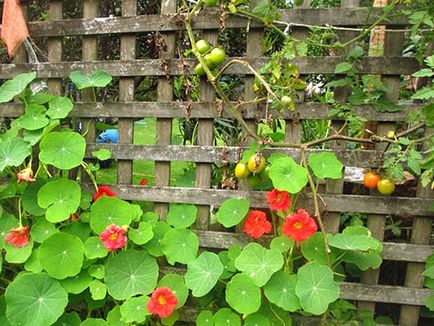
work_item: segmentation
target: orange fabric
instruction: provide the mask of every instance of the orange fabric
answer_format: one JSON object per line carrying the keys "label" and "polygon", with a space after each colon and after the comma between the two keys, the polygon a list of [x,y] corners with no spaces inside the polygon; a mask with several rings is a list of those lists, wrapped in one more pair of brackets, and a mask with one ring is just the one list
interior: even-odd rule
{"label": "orange fabric", "polygon": [[9,56],[12,56],[15,51],[27,36],[29,36],[29,32],[22,12],[19,4],[19,0],[4,0],[3,14],[2,21],[1,38],[7,48]]}

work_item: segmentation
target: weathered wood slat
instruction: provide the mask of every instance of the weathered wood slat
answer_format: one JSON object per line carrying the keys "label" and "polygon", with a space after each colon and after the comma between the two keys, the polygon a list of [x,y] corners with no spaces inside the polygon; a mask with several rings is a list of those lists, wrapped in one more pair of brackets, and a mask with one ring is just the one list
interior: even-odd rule
{"label": "weathered wood slat", "polygon": [[[265,193],[260,191],[251,192],[245,191],[209,189],[164,187],[113,185],[111,186],[121,199],[128,200],[139,200],[159,202],[176,203],[189,203],[199,205],[220,205],[226,200],[230,198],[247,198],[250,202],[250,207],[263,208],[267,208],[268,204],[265,199]],[[322,197],[327,204],[327,210],[331,212],[352,212],[400,215],[409,217],[417,215],[422,216],[433,216],[432,212],[427,210],[428,206],[432,201],[428,199],[400,197],[388,197],[353,195],[341,195],[323,194]],[[300,196],[298,204],[304,207],[313,207],[313,203],[311,198],[311,194],[307,193]],[[324,219],[328,218],[325,214]]]}
{"label": "weathered wood slat", "polygon": [[[221,117],[229,118],[232,117],[228,109],[224,107],[221,113],[214,102],[193,102],[189,108],[189,102],[181,102],[120,102],[76,103],[74,109],[70,115],[74,117],[93,118],[99,117],[100,118],[108,117],[117,118],[134,118],[141,119],[145,117],[156,118],[178,118],[187,116],[187,110],[191,108],[188,114],[189,118],[204,118],[209,119]],[[411,111],[419,110],[426,105],[416,104],[400,105],[401,112],[383,113],[376,111],[372,106],[361,106],[356,108],[356,114],[361,115],[372,121],[404,121],[407,114]],[[299,119],[330,119],[328,114],[332,107],[331,105],[313,102],[296,103],[296,113]],[[24,113],[23,104],[11,103],[9,104],[0,104],[0,117],[17,117]],[[243,110],[242,114],[245,119],[253,119],[265,117],[265,109],[258,107],[254,108],[250,107]],[[274,118],[290,119],[295,113],[286,109],[283,113],[275,110],[270,110],[266,112]],[[333,117],[333,120],[341,120],[344,118]]]}
{"label": "weathered wood slat", "polygon": [[[179,67],[180,61],[177,59],[168,59],[164,60],[156,59],[141,59],[143,60],[125,61],[106,61],[47,63],[29,64],[0,64],[0,79],[7,79],[12,78],[17,74],[27,72],[32,70],[36,71],[39,78],[58,78],[67,77],[71,71],[80,70],[90,73],[96,70],[104,70],[114,76],[124,77],[135,76],[153,76],[178,75],[186,73],[194,74],[195,59],[185,59],[184,61],[187,65],[184,70]],[[412,74],[419,68],[419,64],[415,58],[407,57],[363,57],[356,66],[358,72],[362,74],[391,75]],[[301,74],[333,74],[337,64],[345,60],[341,57],[297,57],[291,62],[295,64]],[[227,74],[250,75],[251,71],[246,67],[238,65],[233,65],[224,72]],[[261,57],[263,58],[241,58],[252,65],[257,70],[269,61],[269,58]],[[161,64],[167,65],[167,71]]]}
{"label": "weathered wood slat", "polygon": [[[144,160],[167,161],[201,162],[202,163],[225,162],[234,163],[238,162],[239,157],[238,155],[240,148],[236,147],[200,146],[164,145],[141,145],[119,144],[88,144],[87,149],[87,157],[91,157],[92,151],[102,148],[109,148],[112,152],[112,156],[117,159],[128,160]],[[382,151],[369,150],[365,151],[349,150],[339,150],[334,152],[345,166],[370,167],[378,166],[378,162],[380,162],[383,156]],[[300,150],[291,148],[276,148],[263,151],[266,156],[277,152],[283,153],[299,161],[300,159]],[[308,150],[308,153],[314,153],[326,152],[330,150]]]}
{"label": "weathered wood slat", "polygon": [[[417,245],[402,243],[383,242],[383,247],[382,258],[385,260],[419,262],[425,262],[428,256],[434,253],[434,246],[424,245]],[[217,249],[228,249],[233,244],[239,244],[240,246],[244,246],[251,242],[252,238],[247,235],[227,232],[203,231],[195,230],[199,238],[201,247]],[[268,245],[272,238],[271,236],[263,236],[258,242],[264,245]]]}
{"label": "weathered wood slat", "polygon": [[[94,20],[90,19],[80,19],[58,20],[54,22],[32,22],[29,24],[31,37],[45,37],[62,36],[85,35],[96,35],[116,33],[130,33],[153,32],[157,30],[164,31],[176,31],[181,28],[185,15],[178,16],[167,14],[160,15],[151,15],[131,17],[101,17]],[[373,23],[383,12],[378,9],[373,9],[370,13],[368,8],[358,8],[347,10],[339,8],[313,9],[280,10],[281,16],[279,21],[287,22],[295,24],[304,24],[323,25],[328,24],[340,26],[369,25]],[[219,16],[214,10],[208,10],[201,13],[194,19],[193,28],[205,30],[210,29],[219,29],[220,25]],[[247,19],[232,16],[227,18],[225,24],[226,28],[246,28],[248,23]],[[391,19],[384,22],[389,26],[399,25],[400,26],[408,24],[406,18],[401,15],[389,17]],[[262,25],[257,22],[251,22],[250,27],[261,27]]]}

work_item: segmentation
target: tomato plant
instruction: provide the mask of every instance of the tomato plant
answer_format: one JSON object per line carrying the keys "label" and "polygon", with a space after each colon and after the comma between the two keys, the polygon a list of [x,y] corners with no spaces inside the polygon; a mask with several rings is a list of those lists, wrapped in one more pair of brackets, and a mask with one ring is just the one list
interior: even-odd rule
{"label": "tomato plant", "polygon": [[392,181],[388,179],[381,179],[377,184],[377,188],[380,194],[386,196],[388,196],[392,194],[395,190],[395,183]]}
{"label": "tomato plant", "polygon": [[201,39],[196,42],[196,46],[198,50],[201,54],[203,54],[207,53],[210,49],[211,47],[207,40]]}
{"label": "tomato plant", "polygon": [[369,172],[365,174],[364,179],[364,186],[370,189],[376,189],[377,187],[377,183],[381,180],[381,176],[374,172]]}
{"label": "tomato plant", "polygon": [[216,66],[222,64],[226,57],[226,53],[225,52],[222,48],[218,47],[211,49],[209,60]]}

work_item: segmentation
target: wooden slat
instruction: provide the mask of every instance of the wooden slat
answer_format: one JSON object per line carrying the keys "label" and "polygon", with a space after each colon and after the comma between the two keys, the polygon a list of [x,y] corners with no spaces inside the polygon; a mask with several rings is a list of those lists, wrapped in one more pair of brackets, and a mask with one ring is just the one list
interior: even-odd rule
{"label": "wooden slat", "polygon": [[[188,66],[188,69],[183,69],[179,67],[180,62],[176,59],[168,59],[164,61],[167,63],[167,71],[162,66],[162,62],[158,59],[141,59],[143,60],[125,61],[113,61],[73,62],[51,63],[27,64],[0,64],[0,79],[7,79],[12,78],[17,74],[27,72],[32,70],[36,71],[39,78],[58,78],[67,77],[71,71],[80,70],[90,73],[96,70],[104,70],[114,76],[124,77],[133,76],[154,76],[179,75],[187,73],[194,74],[195,59],[186,59],[185,62]],[[357,71],[362,74],[393,75],[409,75],[418,70],[419,64],[415,58],[409,57],[363,57],[356,65]],[[345,60],[341,57],[298,57],[290,62],[297,66],[301,74],[333,74],[337,64]],[[224,72],[227,74],[250,75],[251,71],[246,67],[238,65],[233,65]],[[269,58],[243,58],[241,59],[251,64],[254,69],[258,70],[269,61]]]}
{"label": "wooden slat", "polygon": [[[111,185],[120,198],[126,200],[139,200],[152,201],[160,203],[189,203],[199,205],[220,205],[226,200],[230,198],[248,198],[251,207],[262,208],[267,208],[268,204],[265,199],[265,193],[258,191],[253,192],[228,190],[164,187]],[[429,199],[418,198],[396,197],[365,196],[359,195],[337,195],[325,194],[321,196],[327,204],[327,210],[331,212],[349,212],[387,214],[397,215],[410,217],[415,215],[426,216],[432,216],[432,212],[427,210],[428,206],[431,202]],[[299,197],[298,204],[302,207],[312,207],[311,195],[307,193]]]}
{"label": "wooden slat", "polygon": [[[78,19],[62,20],[60,19],[55,22],[31,22],[29,26],[32,37],[45,37],[62,36],[85,35],[95,35],[117,33],[130,33],[153,32],[157,30],[164,31],[176,31],[180,29],[179,21],[183,21],[184,16],[179,15],[178,19],[174,19],[175,15],[169,14],[163,14],[161,15],[149,15],[133,17],[105,17],[94,19]],[[338,8],[317,9],[303,8],[304,9],[286,10],[281,10],[281,18],[278,20],[295,24],[307,24],[324,25],[329,24],[338,26],[369,25],[375,21],[383,12],[379,9],[375,9],[370,12],[368,8],[356,8],[349,10]],[[219,15],[214,11],[208,9],[207,13],[201,13],[194,19],[193,28],[198,29],[218,29],[220,26]],[[226,28],[247,28],[248,20],[243,18],[230,16],[225,21]],[[391,26],[396,25],[400,26],[408,24],[406,18],[400,14],[396,16],[391,16],[384,24]],[[260,23],[252,21],[251,28],[258,27],[263,27]]]}
{"label": "wooden slat", "polygon": [[[139,145],[117,144],[96,144],[92,143],[87,145],[86,156],[90,158],[92,151],[102,148],[107,148],[111,150],[114,158],[125,160],[144,160],[167,161],[201,162],[206,163],[219,162],[223,163],[226,161],[230,163],[238,163],[240,148],[238,147],[200,146],[162,145]],[[383,158],[383,152],[372,150],[368,151],[346,150],[333,151],[345,166],[350,166],[365,167],[378,166],[378,162]],[[291,148],[276,148],[263,151],[266,158],[272,153],[280,152],[300,161],[300,150]],[[308,150],[307,155],[313,153],[330,152],[330,150]]]}
{"label": "wooden slat", "polygon": [[[76,103],[74,105],[74,109],[69,115],[73,117],[102,118],[108,117],[117,118],[131,118],[142,119],[143,117],[158,118],[178,118],[187,117],[188,102],[131,102],[122,102]],[[382,113],[369,106],[361,106],[356,109],[356,114],[361,115],[372,121],[404,121],[409,112],[422,109],[425,105],[417,104],[400,105],[400,111],[392,113]],[[217,118],[221,116],[227,118],[232,117],[228,109],[224,107],[221,113],[213,102],[193,102],[188,116],[192,118],[205,118],[210,119]],[[329,119],[328,113],[332,108],[330,105],[312,102],[296,103],[296,111],[300,119]],[[22,104],[11,104],[0,104],[0,117],[18,117],[25,112]],[[243,108],[242,114],[245,119],[254,119],[258,117],[265,117],[265,110],[260,106]],[[280,112],[270,109],[268,113],[274,118],[289,119],[293,116],[293,112],[287,110]],[[333,117],[333,120],[341,120],[344,118]]]}
{"label": "wooden slat", "polygon": [[[50,38],[48,41],[48,62],[62,62],[62,37],[58,38]],[[63,4],[62,1],[50,1],[49,6],[49,19],[54,20],[61,19],[62,17]],[[61,95],[61,80],[50,79],[48,83],[49,92],[53,95]]]}

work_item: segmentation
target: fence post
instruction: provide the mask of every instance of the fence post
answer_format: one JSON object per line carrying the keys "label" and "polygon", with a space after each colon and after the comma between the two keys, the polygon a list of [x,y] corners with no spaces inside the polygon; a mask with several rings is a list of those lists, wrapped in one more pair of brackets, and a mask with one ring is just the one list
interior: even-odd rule
{"label": "fence post", "polygon": [[[62,62],[62,36],[57,38],[50,38],[48,41],[48,62]],[[62,19],[62,15],[63,5],[62,1],[50,1],[49,6],[49,20],[55,20]],[[48,79],[48,89],[52,95],[61,95],[61,79]]]}

